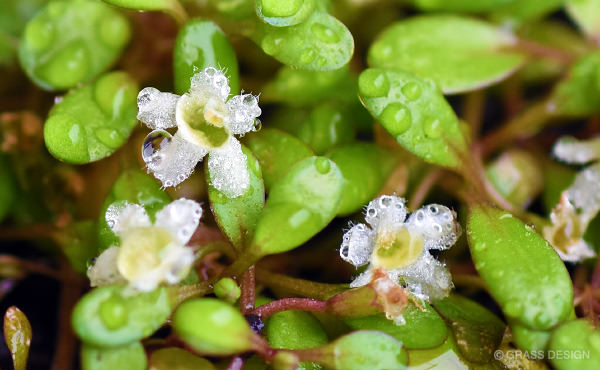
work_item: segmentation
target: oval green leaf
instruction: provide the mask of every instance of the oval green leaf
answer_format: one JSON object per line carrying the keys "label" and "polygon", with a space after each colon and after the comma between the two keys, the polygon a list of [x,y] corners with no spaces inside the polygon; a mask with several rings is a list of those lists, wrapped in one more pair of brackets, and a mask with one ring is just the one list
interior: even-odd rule
{"label": "oval green leaf", "polygon": [[214,365],[209,361],[203,358],[194,355],[186,350],[176,347],[168,347],[153,351],[150,359],[149,370],[215,370]]}
{"label": "oval green leaf", "polygon": [[513,337],[513,341],[521,348],[531,353],[540,353],[537,351],[544,351],[547,347],[548,342],[550,339],[551,332],[544,330],[534,330],[520,324],[511,320],[509,323]]}
{"label": "oval green leaf", "polygon": [[522,65],[526,56],[508,49],[518,42],[513,35],[500,28],[479,20],[453,15],[431,15],[414,17],[396,23],[388,27],[371,46],[368,52],[368,62],[371,67],[400,68],[414,73],[422,77],[434,79],[446,94],[458,93],[483,88],[506,78]]}
{"label": "oval green leaf", "polygon": [[104,75],[94,83],[84,86],[69,93],[52,108],[44,126],[44,137],[46,146],[51,154],[58,159],[69,163],[82,164],[99,160],[108,156],[124,144],[137,122],[137,84],[125,72],[113,72]]}
{"label": "oval green leaf", "polygon": [[117,369],[140,370],[147,369],[147,360],[145,351],[143,345],[139,342],[136,342],[122,346],[111,348],[95,347],[91,345],[84,343],[81,350],[81,362],[82,370],[112,370]]}
{"label": "oval green leaf", "polygon": [[123,286],[107,286],[94,289],[88,293],[78,302],[73,311],[72,318],[72,325],[75,332],[83,342],[94,346],[107,347],[118,347],[141,339],[150,335],[166,322],[171,313],[171,305],[166,288],[160,288],[151,292],[132,295],[128,288]]}
{"label": "oval green leaf", "polygon": [[553,366],[559,370],[595,370],[600,368],[600,331],[594,329],[592,325],[585,320],[581,319],[567,322],[555,329],[551,337],[548,350],[555,354],[563,354],[563,356],[555,356],[550,360]]}
{"label": "oval green leaf", "polygon": [[322,155],[327,151],[334,147],[352,142],[355,136],[355,126],[349,111],[343,106],[336,104],[329,104],[325,103],[318,106],[311,111],[307,121],[300,126],[297,132],[297,136],[314,150],[316,154]]}
{"label": "oval green leaf", "polygon": [[234,51],[226,36],[216,24],[211,21],[203,20],[195,20],[187,23],[180,30],[175,43],[173,60],[175,81],[175,90],[177,94],[185,94],[190,88],[190,79],[196,72],[210,66],[224,71],[229,80],[229,84],[232,93],[236,94],[239,90],[239,76],[237,59]]}
{"label": "oval green leaf", "polygon": [[324,228],[335,217],[342,196],[343,186],[343,178],[336,164],[327,158],[313,156],[299,162],[279,181],[272,188],[258,223],[252,245],[251,253],[259,256],[285,252],[297,247],[307,241]]}
{"label": "oval green leaf", "polygon": [[130,9],[145,11],[161,11],[172,16],[177,22],[184,23],[187,19],[187,15],[184,8],[183,8],[178,0],[102,0],[108,3],[117,6]]}
{"label": "oval green leaf", "polygon": [[585,117],[596,113],[600,111],[600,52],[594,52],[582,58],[572,66],[567,77],[558,83],[551,95],[548,106],[552,108],[552,113],[561,115],[565,115],[575,117]]}
{"label": "oval green leaf", "polygon": [[5,342],[12,356],[13,364],[15,370],[26,370],[29,352],[32,336],[32,329],[29,321],[24,313],[15,306],[11,306],[7,310],[4,316],[3,329]]}
{"label": "oval green leaf", "polygon": [[255,5],[256,9],[256,13],[263,22],[276,27],[285,27],[295,25],[305,21],[312,13],[316,7],[316,0],[257,0]]}
{"label": "oval green leaf", "polygon": [[64,90],[75,86],[79,83],[89,81],[102,72],[115,62],[130,38],[130,27],[126,18],[113,8],[98,1],[74,0],[72,1],[52,1],[27,24],[19,50],[19,57],[22,68],[37,85],[46,90]]}
{"label": "oval green leaf", "polygon": [[[240,250],[245,247],[252,238],[261,212],[264,206],[265,194],[260,165],[255,156],[243,145],[242,150],[247,157],[247,161],[248,172],[250,176],[250,185],[247,191],[243,194],[235,198],[230,198],[215,188],[209,184],[208,192],[211,209],[219,227],[237,249]],[[209,172],[208,166],[205,162],[205,171]]]}
{"label": "oval green leaf", "polygon": [[546,330],[565,320],[572,310],[573,290],[570,277],[562,261],[553,249],[539,234],[509,213],[489,206],[477,205],[471,208],[467,225],[467,232],[471,254],[479,275],[485,280],[493,296],[507,317],[531,329]]}
{"label": "oval green leaf", "polygon": [[300,161],[313,155],[313,151],[305,144],[300,140],[295,137],[277,129],[270,129],[263,129],[258,132],[246,135],[245,139],[245,143],[258,159],[267,192],[278,181],[286,175],[290,168]]}
{"label": "oval green leaf", "polygon": [[456,115],[439,90],[433,85],[410,73],[399,70],[372,68],[362,72],[359,78],[359,92],[362,103],[370,112],[403,147],[428,162],[448,167],[457,167],[461,164],[460,155],[466,151],[466,144]]}

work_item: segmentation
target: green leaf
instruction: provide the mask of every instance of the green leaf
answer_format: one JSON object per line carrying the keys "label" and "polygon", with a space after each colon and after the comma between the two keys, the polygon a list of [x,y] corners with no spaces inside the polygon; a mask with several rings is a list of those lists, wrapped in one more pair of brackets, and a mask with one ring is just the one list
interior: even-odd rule
{"label": "green leaf", "polygon": [[143,205],[150,217],[154,217],[154,214],[168,204],[171,200],[167,193],[162,190],[160,185],[155,179],[143,172],[137,169],[123,172],[117,179],[113,185],[102,206],[98,221],[98,236],[101,252],[111,246],[115,245],[119,245],[119,239],[108,226],[105,216],[106,211],[112,203],[126,201],[130,203]]}
{"label": "green leaf", "polygon": [[600,112],[600,52],[594,52],[584,57],[572,66],[567,77],[557,84],[551,95],[548,106],[553,108],[552,112],[556,114],[578,117],[585,117]]}
{"label": "green leaf", "polygon": [[513,341],[521,348],[532,353],[545,350],[550,339],[551,332],[546,330],[534,330],[520,324],[511,320],[509,323],[513,337]]}
{"label": "green leaf", "polygon": [[359,92],[362,103],[370,112],[403,147],[428,162],[448,167],[457,167],[461,164],[460,155],[466,151],[466,144],[456,115],[439,90],[433,85],[410,73],[399,70],[372,68],[362,72],[359,78]]}
{"label": "green leaf", "polygon": [[180,305],[173,315],[172,326],[177,336],[197,352],[205,354],[220,355],[230,355],[245,352],[253,348],[252,337],[254,335],[241,313],[230,305],[217,299],[207,298],[199,298],[186,301]]}
{"label": "green leaf", "polygon": [[307,241],[324,228],[335,217],[342,196],[343,186],[343,178],[337,166],[329,158],[312,156],[299,162],[279,181],[272,188],[258,223],[251,248],[252,253],[259,256],[285,252],[295,248]]}
{"label": "green leaf", "polygon": [[108,3],[117,6],[130,9],[146,11],[161,11],[172,16],[177,21],[182,24],[186,21],[187,17],[185,10],[181,5],[178,0],[102,0]]}
{"label": "green leaf", "polygon": [[600,24],[597,19],[600,19],[600,3],[596,0],[568,0],[566,6],[567,14],[571,17],[582,31],[592,39],[597,39],[600,35]]}
{"label": "green leaf", "polygon": [[11,306],[7,310],[4,316],[3,330],[5,342],[11,354],[15,370],[26,370],[29,352],[32,336],[32,328],[25,314],[15,306]]}
{"label": "green leaf", "polygon": [[549,158],[546,158],[543,165],[544,183],[545,184],[542,195],[542,201],[545,211],[549,214],[555,206],[559,203],[562,192],[568,188],[574,181],[577,175],[577,171],[567,166],[558,163]]}
{"label": "green leaf", "polygon": [[450,335],[440,346],[428,349],[408,349],[409,365],[408,369],[436,369],[443,370],[448,369],[465,370],[469,369],[466,361],[460,357],[456,344],[452,335]]}
{"label": "green leaf", "polygon": [[62,252],[64,253],[73,269],[81,274],[85,274],[87,270],[88,264],[91,259],[98,255],[98,242],[97,225],[93,220],[75,222],[68,225],[58,237]]}
{"label": "green leaf", "polygon": [[515,0],[506,4],[502,9],[498,9],[495,13],[495,17],[500,19],[497,21],[512,25],[517,26],[527,21],[541,18],[550,13],[559,9],[567,0],[533,0],[527,1]]}
{"label": "green leaf", "polygon": [[446,94],[458,93],[482,88],[505,79],[523,64],[526,56],[508,49],[516,44],[517,40],[513,35],[500,28],[479,20],[451,15],[429,15],[415,17],[398,22],[386,28],[370,48],[368,54],[368,62],[371,67],[379,67],[400,68],[414,73],[422,77],[434,79]]}
{"label": "green leaf", "polygon": [[447,339],[448,331],[445,322],[429,304],[424,304],[425,310],[423,311],[414,305],[409,305],[403,315],[406,321],[404,325],[396,325],[393,321],[389,320],[382,314],[352,319],[344,321],[354,330],[364,329],[376,330],[387,334],[402,342],[404,347],[408,349],[419,349],[435,347],[440,345]]}
{"label": "green leaf", "polygon": [[341,202],[338,211],[338,216],[343,216],[351,214],[359,210],[377,195],[391,174],[397,161],[389,151],[372,143],[358,143],[342,146],[332,150],[327,155],[339,168],[344,178],[344,188]]}
{"label": "green leaf", "polygon": [[[314,347],[328,343],[327,335],[318,320],[311,314],[307,312],[296,310],[288,310],[271,315],[265,325],[265,332],[269,343],[273,348],[280,349],[301,349]],[[322,366],[309,362],[300,362],[299,369],[316,370],[322,369]]]}
{"label": "green leaf", "polygon": [[492,11],[512,2],[516,0],[479,0],[475,1],[471,0],[412,0],[417,8],[424,11],[444,11],[451,12],[476,13]]}
{"label": "green leaf", "polygon": [[73,310],[72,319],[72,325],[75,332],[83,342],[94,346],[107,347],[116,347],[137,341],[150,335],[166,322],[171,313],[171,304],[165,287],[150,292],[133,295],[126,286],[107,286],[94,289],[82,297]]}
{"label": "green leaf", "polygon": [[241,293],[241,289],[233,278],[225,277],[217,281],[214,285],[214,293],[216,297],[227,302],[231,304],[235,303],[240,297]]}
{"label": "green leaf", "polygon": [[354,42],[351,34],[345,25],[332,16],[320,10],[315,10],[307,20],[294,26],[286,27],[275,27],[265,24],[261,24],[251,37],[263,50],[267,54],[272,56],[281,62],[295,68],[320,71],[328,71],[337,69],[348,63],[354,52]]}
{"label": "green leaf", "polygon": [[305,144],[300,140],[291,135],[276,129],[263,129],[258,132],[247,134],[245,143],[255,155],[260,164],[265,187],[267,191],[278,181],[286,175],[290,168],[300,161],[313,155],[313,151]]}
{"label": "green leaf", "polygon": [[12,64],[15,60],[17,49],[19,39],[26,24],[35,14],[40,8],[44,6],[47,0],[5,0],[0,2],[0,66]]}
{"label": "green leaf", "polygon": [[262,21],[272,26],[279,27],[283,27],[292,26],[303,22],[312,14],[315,9],[317,0],[256,0],[256,13]]}
{"label": "green leaf", "polygon": [[255,16],[255,8],[254,1],[248,0],[207,0],[207,4],[213,9],[219,13],[225,16],[234,20],[244,20]]}
{"label": "green leaf", "polygon": [[95,82],[72,91],[53,107],[49,114],[44,127],[44,137],[46,146],[51,154],[58,159],[69,163],[82,164],[99,160],[108,156],[124,144],[137,122],[137,110],[136,101],[138,86],[125,72],[112,72],[104,75]]}
{"label": "green leaf", "polygon": [[175,43],[173,60],[175,80],[175,90],[177,94],[185,94],[190,88],[190,79],[196,72],[210,66],[224,70],[229,80],[229,85],[233,94],[239,93],[239,76],[237,58],[234,50],[225,35],[215,23],[205,20],[194,20],[185,24],[180,30]]}
{"label": "green leaf", "polygon": [[[231,198],[222,193],[211,185],[209,185],[208,192],[211,209],[219,227],[237,249],[240,250],[244,248],[252,238],[260,215],[264,206],[265,192],[260,166],[258,161],[246,146],[242,146],[242,150],[247,158],[247,162],[248,172],[250,176],[250,185],[247,191],[239,197]],[[205,171],[210,172],[207,164],[205,162]]]}
{"label": "green leaf", "polygon": [[189,352],[183,349],[175,347],[167,347],[152,352],[150,359],[150,370],[215,370],[214,365],[209,361],[203,358],[196,356]]}
{"label": "green leaf", "polygon": [[329,104],[325,103],[320,105],[313,109],[308,118],[298,129],[297,136],[314,150],[316,154],[322,155],[327,151],[334,147],[352,142],[354,140],[355,132],[354,123],[348,111],[343,106],[336,104]]}
{"label": "green leaf", "polygon": [[600,331],[594,329],[590,323],[582,319],[566,322],[553,331],[548,350],[556,354],[564,354],[564,356],[553,356],[550,361],[555,368],[559,370],[595,370],[600,368]]}
{"label": "green leaf", "polygon": [[459,351],[464,358],[472,362],[485,364],[491,360],[495,350],[499,347],[503,337],[505,326],[501,320],[482,306],[475,302],[463,297],[457,295],[453,295],[434,303],[434,307],[444,318],[448,323],[451,329]]}
{"label": "green leaf", "polygon": [[126,18],[113,8],[98,1],[74,0],[70,1],[52,1],[27,24],[19,50],[19,57],[22,68],[34,83],[46,90],[64,90],[75,86],[79,83],[91,80],[115,62],[130,38],[130,27]]}
{"label": "green leaf", "polygon": [[488,286],[491,294],[500,306],[507,317],[531,329],[546,330],[565,320],[572,309],[573,291],[570,277],[563,263],[554,250],[539,234],[509,213],[488,206],[476,205],[471,208],[467,226],[467,232],[471,254],[477,270]]}
{"label": "green leaf", "polygon": [[81,350],[81,364],[83,370],[112,370],[116,369],[139,370],[147,369],[147,360],[143,345],[139,342],[133,342],[133,343],[113,348],[94,347],[94,346],[84,343]]}

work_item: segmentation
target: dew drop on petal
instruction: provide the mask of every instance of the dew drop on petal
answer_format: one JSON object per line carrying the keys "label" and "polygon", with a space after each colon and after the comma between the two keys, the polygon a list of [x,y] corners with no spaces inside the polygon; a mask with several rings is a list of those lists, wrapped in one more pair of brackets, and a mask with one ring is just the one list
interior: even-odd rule
{"label": "dew drop on petal", "polygon": [[154,130],[147,135],[144,141],[142,149],[142,156],[143,160],[147,163],[157,163],[161,158],[159,153],[158,153],[161,149],[165,149],[172,141],[172,135],[168,132],[164,130]]}

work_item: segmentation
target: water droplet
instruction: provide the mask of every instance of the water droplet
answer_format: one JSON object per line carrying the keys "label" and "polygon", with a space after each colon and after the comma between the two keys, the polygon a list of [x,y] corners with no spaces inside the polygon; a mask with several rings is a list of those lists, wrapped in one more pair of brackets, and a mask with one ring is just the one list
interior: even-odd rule
{"label": "water droplet", "polygon": [[318,157],[315,161],[315,166],[318,172],[322,174],[324,174],[328,173],[331,167],[331,164],[329,159],[322,157]]}
{"label": "water droplet", "polygon": [[412,81],[407,83],[401,88],[402,95],[403,94],[409,101],[413,101],[417,99],[421,96],[421,87],[417,84],[419,83],[415,82]]}
{"label": "water droplet", "polygon": [[272,34],[268,35],[266,35],[261,42],[261,47],[265,53],[269,55],[273,55],[277,53],[280,50],[283,43],[283,39],[279,38],[276,36]]}
{"label": "water droplet", "polygon": [[514,318],[516,318],[520,316],[523,312],[524,307],[522,303],[518,301],[514,300],[511,300],[504,305],[504,313],[508,316]]}
{"label": "water droplet", "polygon": [[304,64],[308,64],[312,62],[315,58],[317,54],[316,50],[315,50],[311,48],[306,48],[308,49],[303,50],[301,54],[300,55],[300,62]]}
{"label": "water droplet", "polygon": [[115,221],[111,219],[107,221],[108,226],[111,228],[113,228],[115,225]]}
{"label": "water droplet", "polygon": [[327,43],[337,43],[339,40],[339,36],[332,29],[327,26],[320,23],[314,23],[311,27],[312,33],[321,41]]}
{"label": "water droplet", "polygon": [[405,106],[400,103],[392,103],[387,105],[381,114],[380,119],[382,123],[386,128],[390,132],[397,135],[406,132],[410,127],[412,121],[410,112]]}
{"label": "water droplet", "polygon": [[367,216],[371,217],[372,218],[377,216],[377,210],[374,208],[369,208],[367,211]]}
{"label": "water droplet", "polygon": [[325,57],[321,56],[319,56],[316,63],[317,63],[318,66],[323,67],[326,65],[327,65],[327,59]]}
{"label": "water droplet", "polygon": [[366,97],[378,97],[385,96],[388,94],[390,86],[389,81],[385,72],[379,70],[369,69],[360,74],[358,83],[359,87],[360,94]]}
{"label": "water droplet", "polygon": [[97,130],[96,129],[95,134],[99,141],[108,147],[112,149],[116,149],[122,144],[123,140],[119,133],[115,129],[107,128],[101,128]]}
{"label": "water droplet", "polygon": [[430,117],[425,120],[424,125],[424,131],[427,137],[432,138],[439,138],[442,134],[442,129],[440,120],[436,118]]}
{"label": "water droplet", "polygon": [[262,126],[262,123],[260,119],[255,119],[254,130],[254,131],[258,131],[261,130]]}
{"label": "water droplet", "polygon": [[166,148],[170,143],[172,139],[172,135],[168,132],[164,130],[154,130],[145,138],[142,149],[142,155],[143,159],[146,163],[155,161],[159,159],[158,152],[162,149]]}

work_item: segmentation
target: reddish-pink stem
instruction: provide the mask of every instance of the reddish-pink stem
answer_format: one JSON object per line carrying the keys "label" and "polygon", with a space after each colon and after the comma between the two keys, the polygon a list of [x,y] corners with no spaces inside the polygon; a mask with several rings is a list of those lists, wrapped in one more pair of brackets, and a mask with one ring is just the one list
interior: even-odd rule
{"label": "reddish-pink stem", "polygon": [[327,302],[308,298],[282,298],[284,299],[277,300],[256,308],[252,313],[257,315],[264,319],[265,318],[279,312],[287,310],[295,310],[295,309],[313,312],[325,312],[327,309]]}
{"label": "reddish-pink stem", "polygon": [[255,303],[255,293],[256,287],[255,270],[255,266],[252,266],[244,273],[241,286],[241,291],[240,304],[241,312],[244,314],[250,313],[254,309]]}

